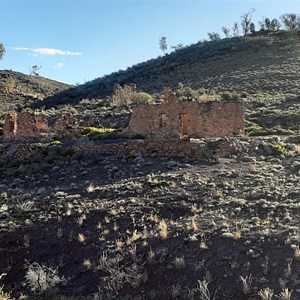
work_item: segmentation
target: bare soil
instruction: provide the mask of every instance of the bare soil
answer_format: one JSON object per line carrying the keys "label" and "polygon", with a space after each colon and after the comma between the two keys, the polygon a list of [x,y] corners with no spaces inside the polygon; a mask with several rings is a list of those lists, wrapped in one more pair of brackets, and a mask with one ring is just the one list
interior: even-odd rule
{"label": "bare soil", "polygon": [[[0,281],[3,289],[17,299],[22,294],[27,294],[30,300],[38,294],[43,299],[54,299],[52,294],[35,293],[24,283],[30,264],[35,263],[56,269],[63,281],[50,291],[55,294],[69,296],[83,296],[87,299],[205,299],[198,282],[207,282],[211,299],[263,299],[258,294],[268,287],[278,296],[284,287],[292,291],[292,299],[300,299],[300,255],[297,251],[300,243],[299,223],[300,193],[299,181],[300,159],[299,154],[278,157],[257,155],[255,159],[243,162],[234,157],[217,161],[210,161],[202,159],[143,157],[118,157],[97,154],[90,159],[73,156],[56,159],[48,169],[12,176],[0,174],[0,275],[4,273]],[[241,276],[252,280],[247,291],[243,285]]]}

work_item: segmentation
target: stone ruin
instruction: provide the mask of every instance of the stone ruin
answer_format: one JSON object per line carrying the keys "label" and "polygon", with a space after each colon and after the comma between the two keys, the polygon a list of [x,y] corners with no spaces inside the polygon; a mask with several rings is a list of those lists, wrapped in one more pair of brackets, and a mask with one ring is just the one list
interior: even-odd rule
{"label": "stone ruin", "polygon": [[[169,89],[165,89],[165,101],[160,104],[142,105],[136,106],[133,110],[129,124],[123,131],[126,135],[131,136],[141,135],[147,139],[162,140],[189,138],[203,138],[233,136],[244,134],[244,107],[242,102],[230,102],[218,101],[200,102],[196,101],[186,102],[178,102],[174,94]],[[41,133],[53,133],[63,138],[71,137],[75,136],[78,128],[78,121],[76,117],[69,113],[62,114],[54,118],[48,118],[42,114],[27,112],[13,113],[5,114],[4,118],[3,135],[3,140],[14,140],[38,138]]]}
{"label": "stone ruin", "polygon": [[131,135],[141,135],[147,138],[158,139],[204,138],[211,137],[220,137],[240,135],[244,135],[244,108],[243,103],[237,102],[224,102],[220,101],[200,102],[196,101],[190,102],[177,102],[175,95],[169,90],[165,90],[165,102],[155,105],[140,105],[134,108],[129,125],[125,132]]}
{"label": "stone ruin", "polygon": [[[160,104],[146,105],[140,105],[134,108],[129,125],[123,132],[128,136],[141,135],[146,139],[131,139],[121,142],[101,142],[92,146],[74,145],[74,152],[95,152],[119,155],[143,155],[203,157],[207,158],[222,157],[229,157],[238,151],[238,139],[228,137],[244,135],[244,105],[239,102],[224,102],[220,101],[202,102],[195,101],[189,102],[178,102],[170,90],[166,90],[164,102]],[[59,138],[74,138],[79,128],[77,118],[69,113],[64,114],[51,118],[42,114],[26,112],[4,114],[3,139],[7,141],[26,141],[41,138],[42,133],[54,134]],[[5,149],[7,143],[3,143],[2,155],[25,158],[33,152],[27,149],[28,143],[19,144],[19,149],[15,143],[11,144],[9,150]]]}
{"label": "stone ruin", "polygon": [[78,122],[76,117],[69,113],[62,114],[57,116],[53,118],[49,118],[42,114],[33,113],[29,112],[15,112],[13,113],[8,113],[4,115],[3,136],[3,140],[23,140],[38,139],[42,133],[53,133],[60,137],[71,137],[75,135],[78,128]]}

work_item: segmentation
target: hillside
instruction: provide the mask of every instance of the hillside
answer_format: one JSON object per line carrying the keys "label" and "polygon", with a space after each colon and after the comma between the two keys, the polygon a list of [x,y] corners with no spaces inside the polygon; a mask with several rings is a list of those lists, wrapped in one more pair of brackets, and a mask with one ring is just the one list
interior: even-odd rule
{"label": "hillside", "polygon": [[128,110],[112,106],[106,97],[113,95],[115,83],[123,84],[135,83],[138,91],[142,91],[152,94],[156,98],[160,98],[164,87],[168,86],[174,89],[180,99],[203,98],[217,99],[225,96],[229,99],[233,97],[243,98],[245,105],[247,126],[258,125],[254,130],[259,131],[263,128],[272,133],[284,133],[288,130],[299,131],[300,125],[300,107],[299,103],[300,87],[300,32],[293,32],[282,31],[278,32],[259,32],[243,37],[239,37],[212,42],[200,42],[160,57],[136,65],[126,70],[113,73],[78,86],[70,86],[62,83],[36,76],[30,76],[10,71],[0,71],[2,92],[0,107],[3,111],[28,108],[41,108],[50,113],[56,113],[52,108],[68,110],[81,116],[80,121],[81,125],[86,126],[122,128],[127,125],[130,117]]}
{"label": "hillside", "polygon": [[179,98],[194,98],[203,99],[207,96],[211,99],[217,99],[225,96],[230,99],[234,96],[243,99],[245,105],[247,126],[258,125],[274,133],[284,133],[288,130],[298,131],[300,127],[300,107],[299,103],[300,87],[300,32],[293,32],[282,31],[278,32],[261,32],[246,36],[222,40],[214,42],[201,42],[160,57],[138,64],[124,71],[120,71],[62,91],[44,99],[43,101],[35,102],[33,108],[51,108],[66,105],[72,105],[81,116],[82,122],[87,123],[91,126],[100,126],[119,128],[126,126],[130,116],[127,110],[122,110],[111,107],[106,97],[113,95],[115,83],[123,85],[133,83],[137,85],[137,90],[149,93],[159,98],[164,88],[168,86],[174,89]]}
{"label": "hillside", "polygon": [[122,84],[135,83],[138,89],[150,93],[160,93],[165,86],[176,88],[179,82],[194,88],[212,89],[217,92],[225,90],[250,93],[286,94],[299,94],[300,84],[300,48],[299,42],[300,32],[293,32],[279,31],[281,32],[257,33],[244,37],[240,37],[211,42],[200,42],[160,57],[133,66],[124,71],[120,71],[94,80],[80,86],[75,87],[47,99],[44,104],[51,106],[61,103],[77,102],[84,98],[102,98],[112,94],[114,85],[118,83]]}
{"label": "hillside", "polygon": [[[299,201],[300,149],[293,138],[284,140],[286,144],[284,155],[277,151],[279,138],[245,138],[233,139],[239,158],[221,158],[217,161],[198,158],[123,156],[109,156],[89,151],[75,152],[66,145],[35,145],[36,151],[28,160],[0,161],[0,258],[0,300],[81,300],[170,299],[261,300],[268,299],[295,300],[300,299],[300,268]],[[278,297],[267,298],[259,297],[269,290]],[[279,297],[284,292],[292,297]],[[209,141],[211,147],[217,141]],[[212,297],[203,297],[208,292]],[[6,292],[12,293],[10,298]]]}
{"label": "hillside", "polygon": [[21,106],[27,106],[34,102],[39,101],[43,99],[53,95],[61,92],[71,87],[70,85],[63,83],[38,76],[34,76],[28,75],[22,73],[9,70],[0,70],[0,112],[13,109],[16,109]]}

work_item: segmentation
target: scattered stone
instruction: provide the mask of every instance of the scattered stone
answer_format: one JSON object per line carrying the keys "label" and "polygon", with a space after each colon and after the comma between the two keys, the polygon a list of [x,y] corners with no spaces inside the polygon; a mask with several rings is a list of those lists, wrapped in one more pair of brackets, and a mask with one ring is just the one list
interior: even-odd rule
{"label": "scattered stone", "polygon": [[243,156],[241,159],[241,161],[246,162],[256,163],[256,158],[251,156]]}
{"label": "scattered stone", "polygon": [[9,209],[8,205],[4,204],[0,207],[0,212],[7,212]]}
{"label": "scattered stone", "polygon": [[46,193],[46,188],[44,187],[42,187],[38,189],[37,192],[38,195],[42,195],[42,194]]}
{"label": "scattered stone", "polygon": [[234,238],[234,235],[232,233],[228,232],[223,232],[222,235],[223,237],[228,238]]}

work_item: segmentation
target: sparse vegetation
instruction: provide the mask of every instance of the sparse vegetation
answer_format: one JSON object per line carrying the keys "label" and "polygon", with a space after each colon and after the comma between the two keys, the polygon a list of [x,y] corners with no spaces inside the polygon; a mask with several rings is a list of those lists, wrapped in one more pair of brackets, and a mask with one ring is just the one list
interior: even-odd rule
{"label": "sparse vegetation", "polygon": [[[6,152],[0,149],[0,271],[0,299],[9,300],[158,299],[263,299],[291,300],[300,298],[299,204],[300,140],[299,72],[298,53],[295,49],[299,38],[298,17],[290,13],[280,18],[288,31],[279,31],[281,23],[276,19],[263,18],[260,33],[254,30],[250,11],[242,16],[244,37],[239,37],[239,27],[236,22],[231,30],[223,28],[225,39],[213,32],[211,42],[203,41],[188,47],[179,46],[170,54],[73,88],[35,76],[31,77],[9,71],[1,71],[3,99],[1,109],[28,109],[28,106],[38,107],[51,117],[62,110],[80,115],[81,135],[76,139],[68,141],[52,136],[30,145],[32,152],[30,157],[14,159],[1,155]],[[132,154],[125,156],[113,156],[96,152],[93,147],[99,143],[109,144],[112,138],[124,138],[118,131],[127,125],[133,105],[159,103],[163,101],[161,93],[163,85],[174,87],[179,101],[245,101],[246,136],[238,138],[225,138],[226,144],[223,149],[219,139],[200,139],[208,156],[199,158],[157,156],[155,151],[149,156]],[[73,145],[93,150],[76,152]],[[235,151],[218,156],[227,147]]]}
{"label": "sparse vegetation", "polygon": [[[137,164],[136,160],[101,155],[89,165],[84,157],[80,157],[75,153],[68,157],[59,155],[47,172],[39,170],[30,174],[33,183],[28,190],[22,176],[1,175],[5,186],[0,201],[0,215],[5,219],[9,215],[9,222],[4,221],[2,226],[9,228],[15,223],[16,229],[3,242],[3,249],[11,249],[12,240],[18,241],[19,250],[7,253],[12,260],[23,251],[44,270],[50,267],[61,280],[48,290],[62,294],[74,292],[74,284],[80,288],[73,296],[83,296],[80,289],[96,299],[136,297],[143,291],[144,295],[156,294],[155,298],[181,297],[185,299],[218,299],[225,291],[230,299],[237,297],[259,297],[266,300],[274,289],[272,298],[287,299],[298,296],[297,288],[290,278],[299,278],[297,246],[300,240],[297,236],[298,224],[297,212],[298,178],[290,175],[298,171],[298,155],[278,156],[268,153],[268,146],[282,143],[286,148],[290,147],[288,142],[275,140],[273,136],[258,138],[242,138],[243,152],[256,158],[256,168],[249,162],[233,158],[218,164],[183,158],[157,158],[145,157]],[[3,293],[13,292],[11,297],[19,296],[17,290],[9,288],[9,283],[19,284],[9,275],[15,272],[23,279],[26,275],[23,264],[16,264],[13,272],[6,261],[0,260],[0,267],[7,275],[0,279],[4,286]],[[33,299],[42,297],[42,293],[28,284],[20,290]],[[224,260],[225,253],[237,253],[229,259]],[[160,284],[165,275],[170,279],[168,284]],[[44,251],[45,247],[60,250],[49,253]],[[41,188],[40,178],[47,180]],[[213,280],[226,275],[226,280]],[[34,225],[41,219],[43,226]],[[18,228],[23,228],[18,239]],[[168,167],[172,161],[172,170]],[[10,188],[17,183],[18,187]]]}
{"label": "sparse vegetation", "polygon": [[56,285],[60,283],[63,279],[59,276],[57,268],[48,267],[44,265],[41,265],[36,262],[35,262],[31,264],[27,262],[26,269],[27,269],[25,277],[25,281],[26,285],[28,285],[31,291],[37,293],[44,293],[47,291],[51,291]]}
{"label": "sparse vegetation", "polygon": [[105,128],[87,127],[81,127],[82,135],[86,137],[90,140],[100,140],[116,138],[118,137],[117,132],[116,134],[116,129],[110,128]]}

